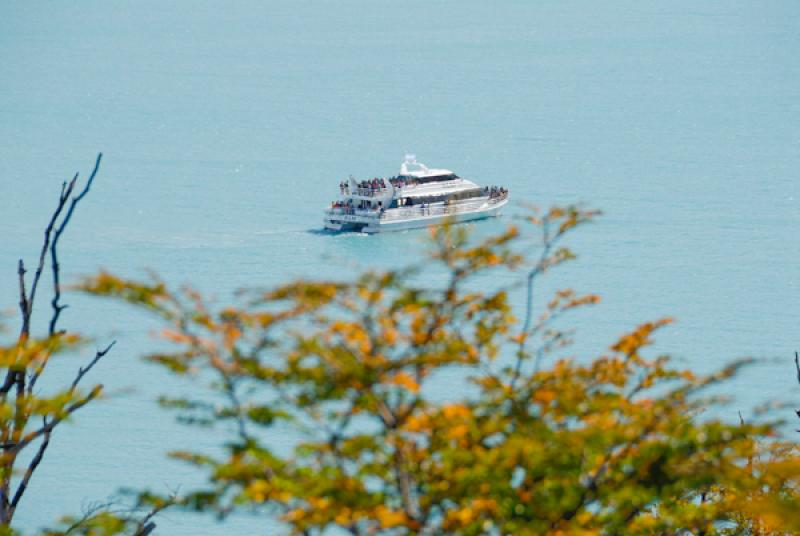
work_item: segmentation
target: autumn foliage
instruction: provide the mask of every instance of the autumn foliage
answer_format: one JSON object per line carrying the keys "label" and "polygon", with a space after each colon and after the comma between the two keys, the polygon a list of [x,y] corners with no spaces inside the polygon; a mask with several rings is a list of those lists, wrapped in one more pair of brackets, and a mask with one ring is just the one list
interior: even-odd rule
{"label": "autumn foliage", "polygon": [[[709,417],[715,401],[705,390],[739,371],[741,362],[706,377],[675,368],[666,357],[648,355],[654,333],[671,321],[665,318],[640,325],[593,359],[561,359],[569,335],[559,327],[565,313],[597,303],[599,297],[562,289],[546,301],[535,295],[537,281],[556,266],[575,257],[562,241],[571,231],[597,215],[576,206],[534,212],[521,224],[482,241],[471,240],[464,225],[432,228],[428,259],[420,264],[387,271],[368,271],[351,280],[298,280],[268,291],[244,290],[237,305],[215,308],[194,290],[174,290],[158,280],[135,282],[102,272],[81,285],[89,293],[126,301],[159,317],[172,349],[146,357],[197,385],[195,398],[164,398],[160,401],[186,423],[228,429],[224,456],[186,450],[170,454],[206,473],[208,486],[186,492],[180,502],[185,509],[214,512],[223,517],[233,511],[255,509],[283,521],[294,534],[320,534],[334,526],[353,534],[532,534],[790,534],[800,531],[797,487],[800,469],[796,446],[777,439],[775,425]],[[297,440],[289,453],[275,448],[271,435],[290,432]],[[509,296],[518,291],[527,307],[514,311]],[[443,378],[458,378],[443,398]]]}

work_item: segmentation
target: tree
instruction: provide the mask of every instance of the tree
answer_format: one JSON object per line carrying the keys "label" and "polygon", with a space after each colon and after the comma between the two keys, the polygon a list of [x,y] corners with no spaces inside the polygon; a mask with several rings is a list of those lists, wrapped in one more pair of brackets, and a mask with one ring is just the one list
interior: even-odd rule
{"label": "tree", "polygon": [[[161,405],[176,411],[180,421],[197,426],[228,426],[232,434],[221,456],[188,450],[170,453],[206,473],[209,484],[182,497],[182,507],[224,516],[240,508],[278,516],[296,534],[319,534],[334,526],[353,534],[788,534],[800,530],[797,508],[800,467],[796,446],[776,439],[776,423],[727,422],[701,413],[718,403],[705,389],[729,378],[748,363],[739,361],[708,377],[673,368],[667,356],[647,356],[654,332],[671,322],[667,318],[642,324],[592,360],[555,358],[571,340],[558,321],[571,310],[597,303],[598,296],[560,289],[537,313],[536,284],[546,272],[575,256],[562,243],[565,236],[597,214],[572,205],[529,214],[523,233],[515,226],[482,241],[471,242],[463,226],[434,227],[428,261],[396,270],[365,272],[352,281],[294,281],[269,291],[245,290],[235,306],[213,307],[196,290],[172,290],[161,280],[132,281],[104,272],[83,281],[85,292],[128,302],[159,317],[175,351],[154,353],[146,358],[206,388],[193,398],[162,397]],[[444,402],[430,394],[431,378],[453,369],[462,371],[471,388],[458,388]],[[300,438],[288,454],[275,449],[271,434],[290,429]],[[514,318],[508,294],[521,289],[528,304],[520,320]],[[507,287],[492,286],[501,270],[521,275],[521,283]],[[529,227],[538,241],[537,256],[529,260]],[[425,285],[431,273],[447,281],[439,286]]]}
{"label": "tree", "polygon": [[[79,336],[59,329],[58,322],[65,307],[61,302],[60,266],[58,259],[58,244],[80,201],[87,195],[99,168],[102,155],[98,155],[94,168],[82,191],[73,197],[78,179],[77,173],[70,182],[63,182],[57,205],[44,232],[44,238],[35,272],[28,289],[24,262],[20,259],[18,268],[21,327],[16,341],[0,348],[1,365],[5,370],[4,380],[0,389],[0,444],[2,451],[0,458],[0,525],[9,531],[17,507],[23,497],[33,475],[41,463],[49,445],[53,433],[69,416],[97,398],[103,389],[99,384],[87,391],[80,390],[79,385],[84,376],[109,352],[113,343],[96,352],[95,356],[86,366],[79,369],[72,383],[53,395],[44,396],[37,393],[36,385],[52,357],[74,350],[87,342]],[[49,325],[46,335],[39,337],[32,336],[31,325],[37,293],[49,257],[53,292]],[[26,449],[33,449],[35,453],[19,477],[20,454]]]}
{"label": "tree", "polygon": [[[55,392],[44,395],[37,387],[50,362],[88,345],[90,341],[78,333],[61,329],[59,325],[61,314],[67,307],[62,301],[61,267],[59,261],[59,243],[79,204],[89,192],[97,175],[102,157],[99,153],[92,171],[82,189],[78,190],[78,174],[62,185],[57,204],[44,231],[44,238],[32,278],[27,280],[28,271],[22,259],[18,263],[20,330],[14,341],[0,345],[0,365],[5,372],[0,391],[0,534],[12,534],[14,515],[35,473],[43,461],[53,435],[74,413],[100,398],[104,387],[98,383],[84,390],[81,383],[88,374],[110,351],[115,342],[96,350],[90,361],[77,370],[72,381]],[[77,518],[65,518],[65,529],[51,534],[110,534],[125,533],[143,536],[153,530],[152,516],[168,505],[168,501],[159,500],[148,503],[152,510],[140,517],[129,512],[113,512],[110,504],[101,505]],[[49,264],[52,289],[50,315],[45,335],[35,336],[33,328],[34,307],[41,295],[39,289]]]}

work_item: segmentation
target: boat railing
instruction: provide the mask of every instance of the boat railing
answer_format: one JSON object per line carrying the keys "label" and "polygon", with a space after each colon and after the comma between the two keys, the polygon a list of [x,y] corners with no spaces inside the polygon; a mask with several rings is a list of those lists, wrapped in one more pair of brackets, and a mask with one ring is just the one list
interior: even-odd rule
{"label": "boat railing", "polygon": [[342,195],[346,196],[349,195],[354,195],[362,197],[370,197],[383,196],[388,194],[390,188],[382,187],[373,188],[371,187],[363,187],[353,188],[345,187],[340,189]]}
{"label": "boat railing", "polygon": [[345,215],[368,216],[374,216],[379,213],[379,209],[360,209],[352,207],[335,207],[326,209],[326,214],[331,215]]}
{"label": "boat railing", "polygon": [[362,196],[369,197],[382,196],[388,194],[388,188],[382,187],[376,188],[357,188],[357,195]]}

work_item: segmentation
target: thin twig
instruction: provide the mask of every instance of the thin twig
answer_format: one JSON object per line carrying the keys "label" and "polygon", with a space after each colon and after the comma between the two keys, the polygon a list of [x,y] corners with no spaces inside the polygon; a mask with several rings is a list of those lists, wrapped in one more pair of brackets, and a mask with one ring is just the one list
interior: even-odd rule
{"label": "thin twig", "polygon": [[70,393],[74,392],[82,378],[94,367],[99,360],[107,354],[116,343],[116,340],[110,343],[105,349],[96,351],[94,358],[89,363],[86,367],[79,368],[78,372],[72,384],[71,383]]}
{"label": "thin twig", "polygon": [[102,503],[98,503],[90,505],[85,509],[83,516],[75,521],[63,531],[62,536],[66,536],[84,525],[88,521],[96,516],[98,512],[107,510],[114,504],[113,501]]}
{"label": "thin twig", "polygon": [[527,276],[525,317],[517,354],[513,375],[509,385],[512,392],[522,373],[522,366],[525,354],[525,347],[530,330],[533,314],[533,295],[535,279],[544,269],[544,265],[557,236],[551,241],[549,234],[549,224],[547,218],[543,222],[543,249],[534,269],[529,272]]}

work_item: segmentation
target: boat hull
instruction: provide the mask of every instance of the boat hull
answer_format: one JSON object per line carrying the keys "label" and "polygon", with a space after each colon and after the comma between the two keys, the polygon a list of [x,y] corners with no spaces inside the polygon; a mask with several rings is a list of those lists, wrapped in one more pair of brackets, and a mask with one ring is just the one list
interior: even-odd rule
{"label": "boat hull", "polygon": [[456,212],[451,214],[443,214],[423,215],[412,219],[390,220],[380,219],[376,224],[372,224],[364,227],[361,231],[370,234],[428,227],[432,225],[440,225],[446,222],[459,223],[484,219],[497,216],[508,200],[504,200],[497,203],[489,205],[473,211]]}
{"label": "boat hull", "polygon": [[421,228],[425,228],[432,225],[440,225],[446,222],[460,223],[484,219],[498,216],[508,200],[503,199],[496,202],[484,203],[480,206],[464,210],[457,210],[449,211],[445,209],[428,211],[421,210],[410,217],[392,217],[392,213],[388,213],[383,217],[367,217],[355,215],[330,215],[325,218],[325,228],[334,231],[358,231],[371,234]]}

